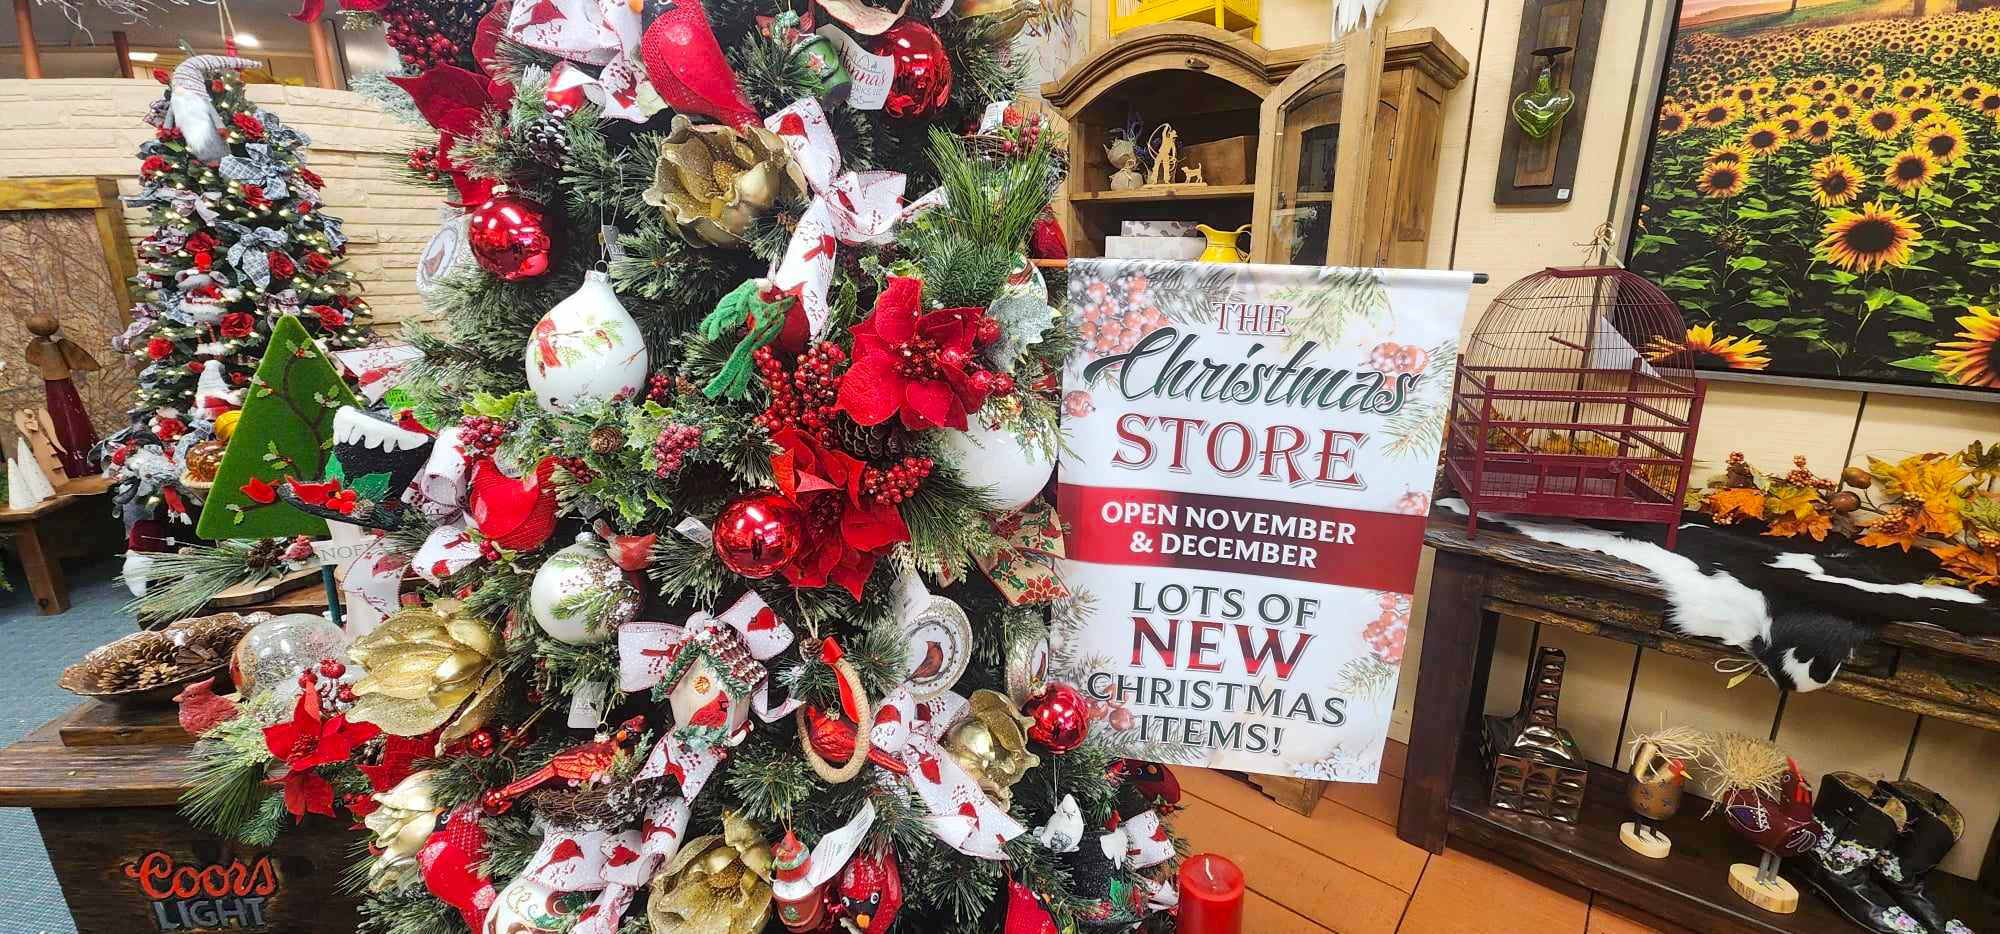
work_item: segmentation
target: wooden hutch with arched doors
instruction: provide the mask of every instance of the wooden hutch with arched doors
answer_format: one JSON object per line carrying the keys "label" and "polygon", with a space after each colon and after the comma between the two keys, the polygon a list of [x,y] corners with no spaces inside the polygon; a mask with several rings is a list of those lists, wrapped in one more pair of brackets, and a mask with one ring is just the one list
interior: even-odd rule
{"label": "wooden hutch with arched doors", "polygon": [[[1194,220],[1224,229],[1252,222],[1250,260],[1269,263],[1418,267],[1426,265],[1445,98],[1467,75],[1466,60],[1433,28],[1357,32],[1338,42],[1273,50],[1206,24],[1170,22],[1133,29],[1100,46],[1041,91],[1068,123],[1070,170],[1066,183],[1064,224],[1071,256],[1102,256],[1106,236],[1119,234],[1121,220]],[[1252,177],[1244,184],[1177,184],[1113,191],[1105,145],[1116,130],[1136,121],[1146,133],[1161,121],[1173,124],[1183,151],[1196,144],[1245,136],[1256,139]],[[1345,101],[1348,87],[1376,101],[1370,127],[1342,130],[1366,111]]]}

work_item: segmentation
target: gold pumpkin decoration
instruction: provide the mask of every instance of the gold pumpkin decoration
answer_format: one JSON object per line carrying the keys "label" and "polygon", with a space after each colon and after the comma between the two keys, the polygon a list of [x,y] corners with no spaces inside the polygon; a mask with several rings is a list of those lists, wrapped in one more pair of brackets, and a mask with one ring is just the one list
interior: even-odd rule
{"label": "gold pumpkin decoration", "polygon": [[753,826],[734,812],[724,812],[724,833],[692,839],[653,877],[647,915],[653,934],[699,931],[709,934],[756,934],[764,928],[772,911],[771,875],[773,859],[771,848]]}
{"label": "gold pumpkin decoration", "polygon": [[802,198],[807,190],[805,176],[776,133],[752,124],[740,130],[720,125],[695,126],[683,115],[674,116],[669,136],[660,146],[654,182],[643,194],[645,202],[661,208],[668,220],[692,241],[723,247],[741,246],[752,222],[782,202]]}
{"label": "gold pumpkin decoration", "polygon": [[969,718],[953,727],[944,745],[953,757],[994,801],[1004,809],[1011,808],[1011,788],[1026,772],[1039,764],[1039,757],[1027,748],[1026,730],[1034,721],[1019,712],[1005,695],[989,689],[979,689],[969,697]]}
{"label": "gold pumpkin decoration", "polygon": [[486,722],[498,704],[505,677],[495,663],[502,647],[499,637],[486,621],[461,612],[457,601],[441,601],[434,606],[403,608],[349,647],[349,655],[367,674],[352,686],[358,699],[347,715],[350,720],[375,724],[387,733],[399,736],[420,736],[444,726],[439,745],[467,736]]}

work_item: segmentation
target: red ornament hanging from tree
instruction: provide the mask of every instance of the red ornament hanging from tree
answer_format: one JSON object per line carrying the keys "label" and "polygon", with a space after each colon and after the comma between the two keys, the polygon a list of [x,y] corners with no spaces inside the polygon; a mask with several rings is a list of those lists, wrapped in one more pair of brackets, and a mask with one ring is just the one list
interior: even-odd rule
{"label": "red ornament hanging from tree", "polygon": [[729,503],[718,517],[713,532],[714,545],[723,564],[735,573],[752,578],[764,578],[788,564],[803,547],[806,531],[804,514],[778,491],[764,491],[748,494]]}
{"label": "red ornament hanging from tree", "polygon": [[952,77],[949,57],[939,37],[927,26],[913,19],[904,19],[867,42],[868,50],[894,59],[894,74],[884,109],[889,115],[899,118],[923,118],[943,107],[949,99]]}
{"label": "red ornament hanging from tree", "polygon": [[1026,703],[1024,712],[1034,720],[1027,730],[1028,738],[1057,754],[1065,753],[1078,747],[1088,735],[1089,716],[1087,699],[1077,688],[1063,683],[1051,683],[1039,694]]}
{"label": "red ornament hanging from tree", "polygon": [[469,220],[469,244],[474,257],[483,268],[506,281],[520,281],[542,275],[550,268],[555,250],[554,233],[546,221],[544,209],[539,203],[497,189],[493,196],[470,213]]}
{"label": "red ornament hanging from tree", "polygon": [[744,95],[714,35],[710,21],[699,0],[648,0],[645,5],[645,24],[640,50],[647,77],[662,100],[675,111],[709,116],[733,127],[743,127],[760,119]]}

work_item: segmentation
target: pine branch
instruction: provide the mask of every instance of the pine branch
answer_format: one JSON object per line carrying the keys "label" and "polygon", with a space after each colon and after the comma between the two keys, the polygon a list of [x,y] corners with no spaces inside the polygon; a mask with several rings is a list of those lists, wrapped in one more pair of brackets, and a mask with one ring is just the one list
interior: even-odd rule
{"label": "pine branch", "polygon": [[124,609],[148,623],[172,622],[194,616],[218,594],[229,587],[283,575],[290,569],[285,566],[252,566],[251,550],[265,543],[260,539],[221,540],[217,545],[187,545],[178,551],[156,553],[148,570],[146,593],[128,603]]}

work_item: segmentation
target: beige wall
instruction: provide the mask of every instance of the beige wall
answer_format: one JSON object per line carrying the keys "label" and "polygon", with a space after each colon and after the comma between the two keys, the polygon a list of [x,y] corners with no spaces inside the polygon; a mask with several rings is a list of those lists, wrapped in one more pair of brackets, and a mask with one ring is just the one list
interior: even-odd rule
{"label": "beige wall", "polygon": [[[325,179],[326,210],[343,219],[350,242],[346,267],[358,278],[380,324],[421,318],[423,312],[414,287],[415,257],[436,228],[441,198],[434,192],[403,182],[399,168],[416,136],[380,113],[371,101],[352,92],[258,84],[247,89],[250,97],[314,139],[307,163]],[[9,116],[0,129],[0,179],[55,175],[91,175],[117,178],[123,194],[136,194],[137,147],[153,134],[142,118],[163,89],[151,79],[82,78],[63,80],[0,80],[0,110]],[[127,228],[135,241],[147,232],[144,211],[128,211]]]}
{"label": "beige wall", "polygon": [[[1472,75],[1450,96],[1445,124],[1429,266],[1487,272],[1493,281],[1473,291],[1468,329],[1499,288],[1544,266],[1577,263],[1596,226],[1608,219],[1623,230],[1630,176],[1643,153],[1651,103],[1646,87],[1659,63],[1670,0],[1611,0],[1607,3],[1573,200],[1564,206],[1500,207],[1491,199],[1523,4],[1518,0],[1388,0],[1389,28],[1436,27],[1472,64]],[[1488,694],[1492,713],[1511,713],[1520,697],[1522,675],[1536,639],[1564,648],[1570,659],[1561,716],[1594,761],[1622,764],[1631,756],[1623,741],[1635,731],[1673,722],[1775,737],[1813,778],[1839,767],[1892,778],[1902,773],[1933,786],[1957,803],[1967,818],[1967,837],[1945,864],[1954,873],[1975,877],[2000,811],[2000,735],[1916,716],[1825,694],[1794,695],[1780,708],[1776,689],[1761,679],[1725,691],[1726,677],[1693,663],[1578,634],[1543,630],[1512,619],[1503,625]],[[1834,474],[1843,464],[1926,451],[1958,449],[1975,438],[2000,439],[2000,405],[1880,394],[1711,382],[1697,453],[1704,478],[1734,449],[1769,469],[1787,468],[1793,454],[1804,453],[1821,474]],[[1330,4],[1322,0],[1264,0],[1264,42],[1275,47],[1331,36]],[[1422,582],[1393,729],[1406,739],[1421,636]]]}

